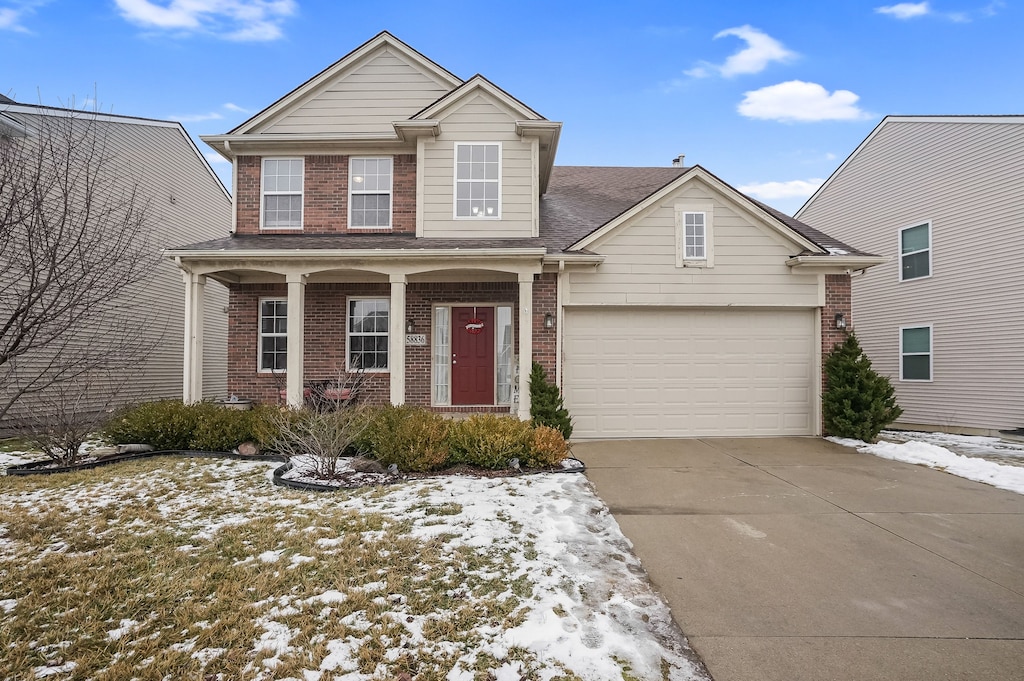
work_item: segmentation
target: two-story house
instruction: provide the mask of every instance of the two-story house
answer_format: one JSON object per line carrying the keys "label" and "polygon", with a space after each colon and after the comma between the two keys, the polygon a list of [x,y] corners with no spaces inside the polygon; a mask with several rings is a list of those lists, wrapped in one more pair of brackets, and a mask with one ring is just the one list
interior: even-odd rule
{"label": "two-story house", "polygon": [[200,399],[204,283],[211,277],[230,288],[228,389],[240,397],[273,401],[283,385],[288,404],[300,405],[308,382],[362,371],[364,400],[425,405],[441,411],[507,411],[529,417],[528,375],[532,360],[541,362],[563,391],[579,437],[810,434],[820,433],[821,354],[843,336],[835,321],[849,318],[849,274],[880,261],[752,200],[699,166],[648,168],[554,166],[562,124],[548,120],[480,75],[464,81],[385,32],[381,33],[227,134],[203,138],[235,166],[234,234],[170,252],[187,275],[186,296],[193,314],[187,327],[185,400]]}
{"label": "two-story house", "polygon": [[896,425],[903,428],[991,434],[1024,427],[1024,283],[1024,116],[886,116],[796,215],[887,258],[885,264],[854,280],[852,292],[857,336],[876,369],[891,378],[903,413]]}

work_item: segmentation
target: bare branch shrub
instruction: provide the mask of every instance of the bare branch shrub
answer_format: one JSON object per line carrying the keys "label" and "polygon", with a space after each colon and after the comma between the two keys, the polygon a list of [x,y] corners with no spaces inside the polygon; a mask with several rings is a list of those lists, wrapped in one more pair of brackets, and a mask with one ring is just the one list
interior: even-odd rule
{"label": "bare branch shrub", "polygon": [[331,411],[321,411],[310,408],[295,410],[282,409],[273,416],[271,426],[278,433],[270,447],[294,462],[300,461],[312,468],[311,472],[316,478],[333,479],[338,475],[338,459],[349,455],[350,448],[369,426],[372,416],[372,409],[347,403]]}

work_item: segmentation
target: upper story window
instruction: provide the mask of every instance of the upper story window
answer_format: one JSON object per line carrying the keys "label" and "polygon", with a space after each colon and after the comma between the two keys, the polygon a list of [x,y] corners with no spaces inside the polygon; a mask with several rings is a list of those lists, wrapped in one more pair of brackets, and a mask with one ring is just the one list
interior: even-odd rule
{"label": "upper story window", "polygon": [[713,204],[709,201],[690,200],[675,205],[676,253],[676,267],[696,267],[709,268],[713,267]]}
{"label": "upper story window", "polygon": [[349,228],[391,228],[393,159],[389,157],[377,158],[364,158],[354,157],[350,159],[349,178]]}
{"label": "upper story window", "polygon": [[903,281],[919,278],[929,277],[931,273],[931,222],[920,224],[903,228],[899,231],[900,249],[900,280]]}
{"label": "upper story window", "polygon": [[468,218],[495,219],[500,218],[501,204],[501,145],[497,143],[456,143],[455,148],[455,218]]}
{"label": "upper story window", "polygon": [[259,316],[259,372],[271,372],[284,371],[287,366],[287,299],[262,299],[260,303]]}
{"label": "upper story window", "polygon": [[302,158],[267,158],[263,160],[262,175],[262,216],[261,225],[263,229],[302,229],[303,195],[303,179],[304,163]]}
{"label": "upper story window", "polygon": [[900,380],[905,381],[932,381],[932,325],[914,327],[900,327]]}

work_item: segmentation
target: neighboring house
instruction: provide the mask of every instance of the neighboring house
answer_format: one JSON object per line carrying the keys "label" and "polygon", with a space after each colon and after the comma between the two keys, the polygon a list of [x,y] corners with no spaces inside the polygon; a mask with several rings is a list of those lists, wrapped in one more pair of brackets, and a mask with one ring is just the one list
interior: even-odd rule
{"label": "neighboring house", "polygon": [[853,280],[853,303],[857,336],[876,369],[890,377],[904,413],[896,425],[904,428],[986,433],[1024,427],[1024,214],[1024,116],[887,116],[798,212],[796,216],[888,259],[886,263]]}
{"label": "neighboring house", "polygon": [[[561,124],[547,119],[479,75],[463,81],[386,32],[372,39],[229,133],[202,138],[235,165],[234,234],[174,250],[171,254],[188,275],[187,296],[194,310],[201,309],[204,283],[212,278],[230,287],[229,390],[241,397],[301,405],[305,384],[363,370],[365,401],[425,405],[441,411],[510,411],[528,419],[530,363],[538,360],[562,389],[579,438],[714,435],[810,435],[820,432],[821,351],[843,335],[835,329],[835,314],[849,315],[849,273],[880,262],[737,192],[702,167],[627,168],[554,166]],[[200,364],[194,359],[185,399],[199,399]],[[202,338],[192,326],[187,356],[201,357]]]}
{"label": "neighboring house", "polygon": [[[90,391],[90,403],[100,410],[139,400],[180,399],[184,369],[181,334],[185,317],[185,302],[181,295],[182,274],[175,264],[160,256],[160,250],[185,243],[214,238],[229,233],[231,222],[231,197],[180,123],[17,103],[5,97],[0,100],[0,136],[8,137],[5,143],[31,143],[34,136],[45,135],[48,117],[79,118],[92,127],[108,159],[111,172],[98,176],[103,187],[133,188],[138,192],[136,203],[144,207],[154,248],[152,273],[139,285],[123,292],[122,300],[130,300],[138,326],[145,326],[139,346],[149,348],[142,363],[107,378],[114,386]],[[206,331],[203,394],[212,397],[226,397],[227,289],[218,285],[208,290],[203,323]],[[0,425],[0,429],[15,427],[24,416],[49,409],[54,399],[51,392],[40,395],[25,395]],[[79,328],[80,342],[87,343],[103,330],[94,328]],[[0,393],[12,386],[0,386]],[[30,361],[41,361],[29,354]]]}

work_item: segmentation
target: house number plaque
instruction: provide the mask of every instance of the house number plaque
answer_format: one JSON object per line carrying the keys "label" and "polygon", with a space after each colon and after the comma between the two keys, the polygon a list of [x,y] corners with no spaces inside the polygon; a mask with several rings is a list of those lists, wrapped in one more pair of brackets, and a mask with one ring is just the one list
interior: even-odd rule
{"label": "house number plaque", "polygon": [[406,345],[413,346],[425,346],[427,342],[426,334],[406,334]]}

